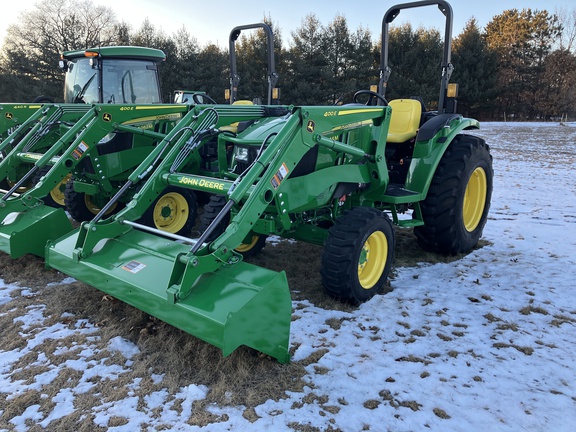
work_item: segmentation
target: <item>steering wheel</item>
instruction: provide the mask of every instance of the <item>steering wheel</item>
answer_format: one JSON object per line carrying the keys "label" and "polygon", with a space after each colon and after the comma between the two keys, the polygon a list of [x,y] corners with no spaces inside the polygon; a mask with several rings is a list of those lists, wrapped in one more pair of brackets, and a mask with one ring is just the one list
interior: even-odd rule
{"label": "steering wheel", "polygon": [[41,95],[41,96],[37,96],[33,101],[33,103],[54,103],[54,101],[51,96]]}
{"label": "steering wheel", "polygon": [[[216,101],[206,94],[199,94],[197,93],[192,95],[192,99],[195,104],[217,104],[217,102]],[[201,96],[202,100],[199,100]]]}
{"label": "steering wheel", "polygon": [[368,99],[365,105],[369,106],[373,105],[374,100],[377,99],[384,103],[382,104],[386,106],[388,105],[388,101],[380,94],[372,91],[370,90],[359,90],[354,94],[353,98],[353,102],[356,103],[361,103],[358,101],[358,97],[362,95],[368,95]]}

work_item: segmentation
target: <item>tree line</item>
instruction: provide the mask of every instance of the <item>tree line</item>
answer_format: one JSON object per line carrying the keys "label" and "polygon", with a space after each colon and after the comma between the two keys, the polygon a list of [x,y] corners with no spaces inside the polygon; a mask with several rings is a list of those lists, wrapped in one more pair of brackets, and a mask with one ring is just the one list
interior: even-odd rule
{"label": "tree line", "polygon": [[[496,16],[482,29],[474,18],[470,19],[461,33],[453,37],[452,62],[454,69],[451,81],[459,84],[458,111],[465,115],[483,120],[546,120],[576,117],[576,10],[551,13],[545,10],[509,9]],[[95,5],[89,0],[46,0],[36,4],[33,10],[23,13],[19,22],[9,27],[0,51],[0,102],[30,102],[40,94],[62,101],[63,73],[57,68],[60,55],[63,51],[110,45],[137,45],[162,49],[168,58],[160,67],[164,102],[169,102],[174,90],[204,90],[217,102],[224,102],[224,90],[229,87],[229,51],[214,44],[200,45],[184,26],[170,35],[156,29],[153,23],[146,19],[136,31],[124,22],[117,22],[111,8]],[[273,28],[276,65],[281,103],[300,105],[328,105],[351,102],[354,92],[378,84],[381,44],[368,29],[361,27],[351,31],[344,15],[338,15],[325,26],[314,13],[304,16],[300,27],[291,32],[291,41],[285,45],[281,28],[268,16],[262,20]],[[440,81],[443,35],[436,29],[402,24],[391,27],[389,38],[389,63],[392,70],[386,94],[387,99],[420,96],[429,110],[436,108]],[[267,98],[267,40],[262,30],[242,32],[236,44],[237,68],[241,79],[237,94],[241,99]]]}

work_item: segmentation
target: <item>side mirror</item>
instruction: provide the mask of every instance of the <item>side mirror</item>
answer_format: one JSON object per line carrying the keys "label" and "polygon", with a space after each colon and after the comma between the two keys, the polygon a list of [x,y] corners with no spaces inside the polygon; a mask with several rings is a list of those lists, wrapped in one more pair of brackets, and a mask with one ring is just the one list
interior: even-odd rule
{"label": "side mirror", "polygon": [[63,72],[67,72],[68,70],[68,61],[63,59],[59,60],[59,67]]}

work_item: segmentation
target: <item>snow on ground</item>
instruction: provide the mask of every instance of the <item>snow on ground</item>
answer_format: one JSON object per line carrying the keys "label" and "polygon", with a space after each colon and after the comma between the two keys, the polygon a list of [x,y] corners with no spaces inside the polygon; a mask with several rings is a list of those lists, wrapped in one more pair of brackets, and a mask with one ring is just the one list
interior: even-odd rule
{"label": "snow on ground", "polygon": [[[158,425],[172,424],[172,430],[288,431],[290,424],[310,425],[320,430],[371,431],[573,431],[576,424],[576,298],[574,287],[576,260],[576,185],[574,178],[576,155],[576,125],[487,123],[478,134],[487,138],[494,157],[495,180],[490,217],[483,235],[489,244],[450,264],[424,264],[411,268],[398,268],[389,294],[375,297],[351,313],[323,310],[303,301],[296,301],[290,344],[297,348],[292,361],[300,361],[319,349],[326,352],[318,361],[306,367],[308,387],[277,402],[270,400],[254,409],[258,419],[252,423],[242,416],[244,407],[211,406],[210,410],[225,421],[202,428],[187,424],[195,402],[204,398],[209,389],[191,384],[170,397],[167,390],[154,392],[141,401],[131,390],[139,385],[138,379],[132,383],[124,402],[87,407],[85,414],[93,414],[96,426],[108,427],[111,417],[120,415],[128,420],[125,425],[108,428],[115,431],[154,430]],[[24,348],[0,352],[0,391],[9,394],[8,401],[31,386],[41,392],[44,384],[53,380],[61,367],[73,367],[84,375],[75,387],[64,388],[53,397],[54,407],[50,414],[40,412],[37,405],[30,405],[22,414],[9,420],[15,431],[26,430],[26,418],[49,430],[51,422],[77,409],[74,400],[91,389],[91,377],[97,375],[114,381],[129,369],[138,347],[119,336],[109,341],[108,352],[120,352],[126,360],[123,366],[105,361],[105,356],[96,356],[91,342],[99,338],[99,328],[80,320],[72,326],[60,324],[41,326],[45,319],[43,304],[25,309],[16,321],[28,343]],[[39,355],[36,361],[50,367],[27,384],[17,379],[14,365],[47,338],[58,339],[72,332],[86,336],[83,343],[62,350],[75,350],[75,359],[57,363]],[[11,302],[11,292],[22,287],[0,283],[0,305]],[[518,139],[518,129],[532,128],[528,138]],[[175,397],[183,401],[177,409],[174,404]],[[160,384],[163,376],[153,377]]]}

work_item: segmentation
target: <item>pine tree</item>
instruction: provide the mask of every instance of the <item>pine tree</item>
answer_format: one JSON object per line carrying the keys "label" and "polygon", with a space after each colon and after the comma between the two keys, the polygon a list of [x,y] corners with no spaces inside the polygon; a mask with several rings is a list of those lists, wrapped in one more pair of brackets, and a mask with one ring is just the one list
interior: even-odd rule
{"label": "pine tree", "polygon": [[540,92],[544,70],[544,60],[551,50],[552,45],[560,36],[561,27],[555,15],[551,15],[546,11],[539,11],[510,9],[493,18],[486,27],[486,39],[489,48],[495,51],[498,59],[498,79],[497,86],[500,111],[504,113],[514,114],[516,118],[524,119],[535,118],[539,112],[540,97],[535,96]]}
{"label": "pine tree", "polygon": [[497,65],[495,53],[489,50],[475,18],[471,18],[467,23],[462,33],[455,38],[453,42],[452,62],[454,66],[454,72],[451,80],[459,85],[458,108],[460,112],[467,116],[478,118],[483,116],[490,117],[495,94],[496,74]]}

